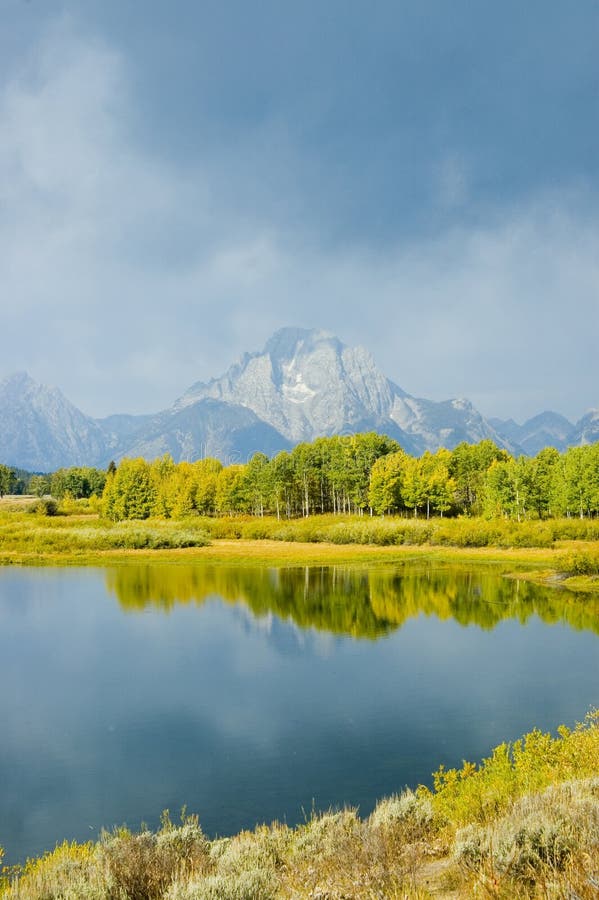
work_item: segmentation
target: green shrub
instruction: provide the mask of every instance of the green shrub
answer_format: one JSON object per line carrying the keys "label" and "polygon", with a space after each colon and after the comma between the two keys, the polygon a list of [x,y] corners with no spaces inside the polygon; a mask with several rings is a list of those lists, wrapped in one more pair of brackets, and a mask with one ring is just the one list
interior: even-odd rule
{"label": "green shrub", "polygon": [[559,558],[558,563],[559,567],[564,573],[574,576],[578,575],[599,576],[599,552],[587,551],[577,551]]}
{"label": "green shrub", "polygon": [[579,518],[562,518],[556,519],[548,520],[546,524],[551,530],[554,540],[599,540],[599,519]]}
{"label": "green shrub", "polygon": [[42,516],[54,516],[58,515],[59,511],[58,503],[54,499],[48,498],[40,498],[32,503],[27,510],[28,512]]}
{"label": "green shrub", "polygon": [[172,549],[207,546],[210,542],[208,536],[202,531],[177,528],[153,528],[136,525],[132,527],[126,524],[120,524],[107,531],[106,541],[108,548],[139,549]]}
{"label": "green shrub", "polygon": [[107,886],[97,865],[96,847],[91,843],[81,844],[65,842],[37,859],[28,860],[19,873],[18,880],[12,877],[13,887],[6,890],[7,895],[18,900],[53,900],[57,898],[89,900],[107,900]]}
{"label": "green shrub", "polygon": [[513,744],[500,744],[479,766],[465,761],[461,770],[440,768],[433,776],[435,790],[429,795],[436,813],[457,826],[478,822],[484,824],[502,813],[514,799],[528,792],[543,789],[553,782],[561,782],[569,779],[593,776],[597,773],[597,761],[599,757],[599,715],[596,711],[589,714],[586,721],[571,731],[563,726],[558,729],[558,737],[535,729]]}

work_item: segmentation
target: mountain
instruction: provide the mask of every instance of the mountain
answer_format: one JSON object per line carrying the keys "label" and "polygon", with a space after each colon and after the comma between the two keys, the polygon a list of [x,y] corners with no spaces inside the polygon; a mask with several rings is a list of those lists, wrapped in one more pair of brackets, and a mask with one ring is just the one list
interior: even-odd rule
{"label": "mountain", "polygon": [[469,400],[458,399],[436,402],[410,395],[380,372],[368,350],[346,346],[335,336],[322,331],[286,327],[275,333],[260,352],[247,353],[221,376],[206,383],[197,382],[169,408],[154,415],[114,415],[94,421],[72,405],[58,389],[38,384],[24,372],[0,380],[0,461],[31,470],[48,471],[67,465],[106,465],[125,456],[141,456],[151,459],[169,452],[177,462],[214,455],[227,463],[246,460],[258,450],[270,455],[316,437],[374,430],[395,438],[406,451],[417,454],[443,446],[452,448],[462,441],[474,443],[487,438],[513,452],[533,454],[548,444],[563,449],[567,446],[599,440],[599,410],[592,410],[574,426],[557,413],[545,412],[519,426],[514,420],[484,419]]}
{"label": "mountain", "polygon": [[599,441],[599,409],[593,409],[583,416],[576,425],[570,437],[570,445],[580,445],[587,444]]}
{"label": "mountain", "polygon": [[543,447],[551,446],[561,451],[572,443],[571,436],[574,430],[574,425],[561,415],[550,411],[546,411],[526,421],[523,425],[519,425],[512,419],[507,420],[489,419],[489,423],[505,441],[520,449],[527,455],[536,455]]}
{"label": "mountain", "polygon": [[386,419],[393,400],[390,384],[377,370],[369,354],[361,348],[347,348],[336,338],[323,333],[287,328],[276,333],[259,353],[246,354],[222,376],[205,384],[197,383],[174,405],[181,409],[208,398],[248,407],[293,442],[310,440],[317,435],[339,433],[359,421]]}
{"label": "mountain", "polygon": [[130,445],[134,442],[137,436],[153,419],[152,415],[113,414],[107,417],[95,420],[102,433],[104,450],[102,460],[108,455],[110,459],[119,457],[123,447]]}
{"label": "mountain", "polygon": [[0,459],[3,463],[17,466],[32,471],[50,471],[65,465],[90,465],[102,459],[105,452],[105,436],[100,426],[70,403],[58,389],[38,384],[26,373],[20,372],[0,380]]}
{"label": "mountain", "polygon": [[503,441],[467,400],[454,400],[438,403],[413,397],[385,377],[377,367],[370,353],[361,347],[349,348],[334,336],[323,331],[283,328],[272,337],[261,352],[246,354],[222,376],[207,383],[195,383],[177,402],[174,408],[182,410],[208,398],[247,407],[293,443],[313,440],[316,436],[348,433],[370,429],[384,432],[393,437],[409,452],[418,452],[443,446],[453,447],[462,440],[475,442],[487,437],[504,446]]}
{"label": "mountain", "polygon": [[210,399],[206,399],[181,409],[173,408],[155,416],[133,436],[132,441],[124,442],[122,451],[116,454],[116,458],[142,456],[151,460],[168,452],[177,461],[186,460],[191,461],[206,457],[217,457],[226,463],[245,462],[258,450],[272,456],[281,450],[290,448],[290,443],[275,429],[260,419],[250,410],[241,406]]}

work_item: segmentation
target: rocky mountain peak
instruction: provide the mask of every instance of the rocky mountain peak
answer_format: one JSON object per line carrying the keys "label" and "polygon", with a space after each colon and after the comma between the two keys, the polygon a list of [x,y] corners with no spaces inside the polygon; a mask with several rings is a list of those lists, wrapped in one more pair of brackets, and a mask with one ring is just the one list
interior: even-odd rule
{"label": "rocky mountain peak", "polygon": [[588,411],[580,420],[575,427],[570,437],[571,443],[580,444],[589,444],[599,440],[599,407]]}
{"label": "rocky mountain peak", "polygon": [[26,371],[20,371],[12,373],[0,380],[0,392],[4,395],[9,395],[13,393],[21,395],[25,392],[31,392],[38,388],[39,386]]}
{"label": "rocky mountain peak", "polygon": [[336,337],[324,331],[295,328],[283,328],[274,334],[266,343],[262,351],[245,355],[222,376],[206,384],[196,384],[177,402],[178,409],[209,398],[247,407],[291,441],[309,440],[320,434],[332,434],[365,422],[387,418],[392,405],[392,385],[377,368],[371,355],[362,348],[349,348]]}
{"label": "rocky mountain peak", "polygon": [[512,419],[507,420],[491,419],[491,423],[499,435],[527,454],[534,455],[546,446],[553,446],[562,451],[568,446],[574,426],[563,416],[552,411],[544,411],[519,425]]}
{"label": "rocky mountain peak", "polygon": [[340,340],[333,335],[323,330],[301,328],[297,327],[284,327],[275,332],[267,341],[262,352],[269,355],[273,361],[287,361],[302,353],[310,353],[319,344],[325,343],[330,346],[334,346],[338,350],[343,346]]}
{"label": "rocky mountain peak", "polygon": [[38,383],[25,372],[17,372],[0,381],[0,461],[34,470],[48,471],[66,464],[85,464],[90,460],[95,461],[102,455],[104,448],[104,437],[98,425],[69,402],[59,389]]}

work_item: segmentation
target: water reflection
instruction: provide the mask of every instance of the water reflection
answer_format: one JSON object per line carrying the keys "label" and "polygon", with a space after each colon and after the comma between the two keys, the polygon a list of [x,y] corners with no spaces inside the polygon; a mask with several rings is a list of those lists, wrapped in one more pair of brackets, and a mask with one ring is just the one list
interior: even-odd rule
{"label": "water reflection", "polygon": [[581,719],[599,696],[597,600],[505,579],[484,571],[413,569],[292,568],[277,570],[190,565],[186,563],[95,569],[0,569],[0,682],[3,686],[0,750],[0,840],[10,863],[53,847],[57,840],[95,838],[102,826],[145,821],[155,828],[161,809],[197,811],[208,834],[228,834],[275,818],[302,822],[304,810],[351,803],[368,815],[377,797],[426,781],[439,765],[458,766],[463,758],[478,759],[503,740],[511,740],[533,727],[546,729]]}
{"label": "water reflection", "polygon": [[596,597],[540,587],[518,579],[499,578],[495,573],[422,568],[415,570],[358,570],[346,567],[299,567],[276,569],[188,565],[128,565],[106,572],[107,589],[116,595],[123,610],[138,611],[151,607],[168,611],[180,604],[203,604],[215,595],[230,604],[242,603],[257,617],[273,614],[302,628],[312,628],[334,634],[374,640],[400,628],[409,620],[423,614],[444,621],[452,619],[464,626],[475,625],[488,631],[508,618],[524,624],[534,615],[547,624],[564,623],[577,630],[590,630],[599,634],[599,601]]}

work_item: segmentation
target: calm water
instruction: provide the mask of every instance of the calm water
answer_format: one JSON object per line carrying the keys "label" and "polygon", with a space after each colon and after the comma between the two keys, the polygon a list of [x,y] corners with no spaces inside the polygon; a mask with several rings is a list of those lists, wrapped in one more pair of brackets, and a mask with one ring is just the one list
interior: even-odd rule
{"label": "calm water", "polygon": [[429,779],[434,768],[484,756],[496,744],[537,726],[546,729],[578,720],[599,700],[599,605],[597,600],[477,573],[417,570],[351,572],[346,569],[255,570],[198,566],[128,566],[112,570],[0,570],[0,839],[9,863],[53,847],[57,840],[95,838],[102,826],[156,824],[164,807],[176,814],[185,803],[210,835],[223,834],[276,818],[296,822],[314,806],[354,804],[367,814],[377,797]]}

